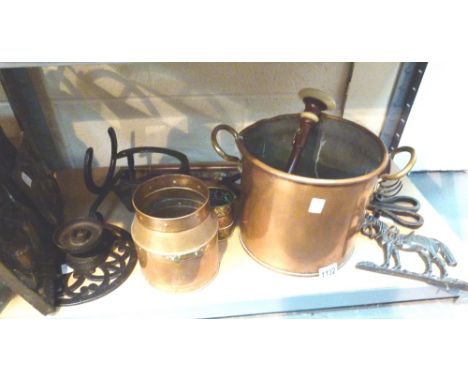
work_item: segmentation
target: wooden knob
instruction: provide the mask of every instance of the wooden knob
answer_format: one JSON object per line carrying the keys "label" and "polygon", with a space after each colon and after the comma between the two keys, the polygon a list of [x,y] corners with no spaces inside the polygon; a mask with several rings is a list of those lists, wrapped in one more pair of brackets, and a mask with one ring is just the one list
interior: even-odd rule
{"label": "wooden knob", "polygon": [[305,88],[299,91],[299,96],[304,102],[307,107],[307,99],[319,101],[322,104],[323,108],[321,107],[322,111],[325,110],[334,110],[336,107],[336,103],[334,99],[328,94],[320,90],[311,88]]}

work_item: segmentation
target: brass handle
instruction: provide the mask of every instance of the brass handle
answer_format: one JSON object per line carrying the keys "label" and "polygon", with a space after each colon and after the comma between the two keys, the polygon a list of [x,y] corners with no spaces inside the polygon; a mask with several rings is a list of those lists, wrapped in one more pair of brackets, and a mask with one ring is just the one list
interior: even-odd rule
{"label": "brass handle", "polygon": [[410,158],[407,164],[399,172],[392,174],[384,174],[380,176],[383,181],[393,180],[397,180],[403,177],[409,173],[414,166],[416,162],[416,156],[415,149],[411,147],[407,146],[402,146],[392,151],[390,155],[393,160],[395,155],[401,152],[406,152],[410,154]]}
{"label": "brass handle", "polygon": [[211,134],[211,142],[213,147],[217,154],[227,161],[241,162],[238,157],[227,154],[221,147],[218,142],[217,135],[222,129],[230,134],[235,138],[236,144],[240,137],[239,133],[233,128],[227,125],[217,125],[213,130]]}

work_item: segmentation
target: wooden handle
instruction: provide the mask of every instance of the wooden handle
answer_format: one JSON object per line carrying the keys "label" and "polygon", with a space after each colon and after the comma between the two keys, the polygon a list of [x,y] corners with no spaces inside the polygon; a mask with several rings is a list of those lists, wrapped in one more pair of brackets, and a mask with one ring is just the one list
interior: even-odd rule
{"label": "wooden handle", "polygon": [[305,105],[305,109],[300,115],[300,125],[294,136],[293,143],[293,147],[288,161],[287,170],[288,173],[292,173],[294,170],[302,152],[306,144],[311,130],[320,120],[321,112],[325,110],[332,110],[336,108],[336,104],[333,98],[327,94],[317,89],[306,88],[299,91],[299,96],[303,101]]}

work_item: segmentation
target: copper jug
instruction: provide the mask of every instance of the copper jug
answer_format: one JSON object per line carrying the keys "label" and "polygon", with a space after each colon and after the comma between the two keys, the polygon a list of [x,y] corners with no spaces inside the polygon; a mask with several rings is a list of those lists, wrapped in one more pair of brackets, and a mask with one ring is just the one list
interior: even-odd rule
{"label": "copper jug", "polygon": [[164,290],[178,292],[189,291],[202,287],[215,277],[219,268],[218,237],[218,219],[209,206],[209,190],[206,184],[201,180],[188,175],[174,174],[158,176],[147,181],[139,186],[134,193],[132,201],[136,212],[131,229],[131,234],[136,246],[140,265],[147,280],[154,286]]}

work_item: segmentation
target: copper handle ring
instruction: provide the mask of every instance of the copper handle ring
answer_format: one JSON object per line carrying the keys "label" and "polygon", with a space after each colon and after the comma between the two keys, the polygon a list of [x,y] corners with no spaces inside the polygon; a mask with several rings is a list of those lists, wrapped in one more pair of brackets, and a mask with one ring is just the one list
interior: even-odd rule
{"label": "copper handle ring", "polygon": [[410,158],[407,164],[399,171],[393,174],[385,174],[381,175],[381,180],[384,181],[392,180],[396,180],[400,179],[409,173],[414,166],[416,162],[416,154],[415,149],[409,146],[403,146],[396,149],[390,153],[391,158],[393,159],[395,155],[401,152],[406,152],[410,154]]}

